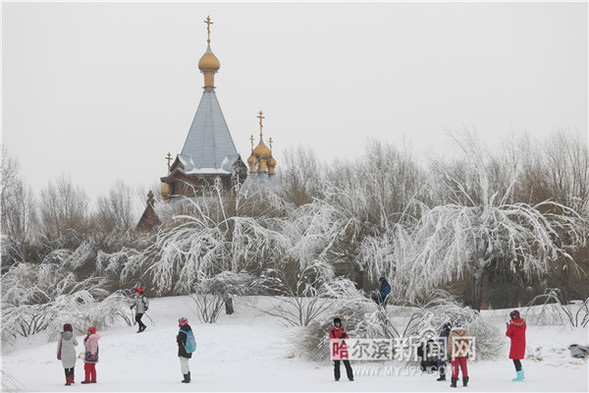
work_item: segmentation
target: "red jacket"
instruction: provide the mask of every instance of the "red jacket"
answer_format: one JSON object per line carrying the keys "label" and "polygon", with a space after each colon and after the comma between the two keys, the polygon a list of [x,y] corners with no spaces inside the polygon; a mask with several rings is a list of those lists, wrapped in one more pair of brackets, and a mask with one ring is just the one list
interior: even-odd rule
{"label": "red jacket", "polygon": [[348,338],[347,334],[344,330],[343,327],[337,328],[334,325],[330,330],[329,335],[330,339],[341,339]]}
{"label": "red jacket", "polygon": [[526,344],[525,335],[526,325],[525,320],[521,318],[516,319],[512,320],[507,329],[506,336],[510,337],[511,341],[511,345],[509,357],[511,359],[523,359],[525,356],[525,350]]}

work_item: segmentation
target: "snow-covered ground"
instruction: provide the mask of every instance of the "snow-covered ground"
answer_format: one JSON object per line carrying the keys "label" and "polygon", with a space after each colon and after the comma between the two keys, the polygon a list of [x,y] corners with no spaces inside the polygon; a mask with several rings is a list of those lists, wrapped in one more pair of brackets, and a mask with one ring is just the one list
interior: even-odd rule
{"label": "snow-covered ground", "polygon": [[[252,308],[252,299],[241,299],[236,302],[236,313],[230,316],[222,315],[216,324],[201,324],[193,311],[193,302],[188,296],[151,299],[148,314],[151,319],[143,318],[149,327],[144,333],[136,334],[136,327],[120,326],[100,332],[100,361],[97,367],[98,384],[80,385],[83,375],[83,364],[79,359],[76,365],[76,384],[65,388],[62,364],[56,358],[56,342],[47,343],[44,335],[19,340],[15,346],[2,349],[2,369],[6,383],[26,391],[42,392],[73,391],[95,392],[102,391],[317,391],[453,391],[448,382],[436,382],[437,375],[415,372],[411,369],[398,370],[399,363],[387,362],[383,365],[395,375],[386,375],[386,368],[373,369],[357,362],[353,364],[356,374],[355,382],[348,382],[342,366],[343,379],[335,383],[331,364],[320,364],[295,357],[290,338],[295,329],[289,329],[280,325],[277,320]],[[528,325],[527,343],[534,356],[529,353],[523,363],[526,378],[524,382],[514,383],[515,372],[512,362],[507,359],[509,345],[504,346],[502,360],[469,362],[470,381],[468,388],[458,387],[472,391],[585,391],[589,390],[587,360],[572,358],[567,346],[574,343],[586,345],[588,341],[588,329],[551,326],[540,327]],[[197,338],[198,348],[190,363],[192,383],[183,385],[175,340],[178,329],[177,321],[180,316],[187,316]],[[508,310],[483,311],[482,316],[503,330]],[[376,371],[381,375],[370,375]]]}

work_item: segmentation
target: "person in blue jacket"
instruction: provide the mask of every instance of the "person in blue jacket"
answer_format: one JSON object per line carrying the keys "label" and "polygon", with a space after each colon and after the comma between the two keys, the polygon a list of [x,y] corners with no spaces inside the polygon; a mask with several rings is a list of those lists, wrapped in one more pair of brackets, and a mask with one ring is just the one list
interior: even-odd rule
{"label": "person in blue jacket", "polygon": [[371,297],[375,302],[383,307],[386,307],[387,302],[389,294],[390,294],[391,288],[385,277],[380,277],[379,280],[380,286],[379,290],[374,292]]}

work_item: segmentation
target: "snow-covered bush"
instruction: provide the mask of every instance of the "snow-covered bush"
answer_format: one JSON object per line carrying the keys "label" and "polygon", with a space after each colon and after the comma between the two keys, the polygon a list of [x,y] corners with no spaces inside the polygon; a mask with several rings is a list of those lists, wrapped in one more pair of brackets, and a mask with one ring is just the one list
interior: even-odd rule
{"label": "snow-covered bush", "polygon": [[96,299],[88,290],[81,290],[74,293],[60,295],[52,301],[44,304],[25,304],[16,306],[11,304],[3,303],[2,312],[3,317],[2,330],[2,337],[4,342],[9,342],[18,336],[28,336],[48,329],[48,339],[53,340],[62,329],[63,324],[68,323],[72,324],[78,333],[83,334],[89,326],[94,326],[101,330],[113,326],[117,320],[121,319],[131,326],[131,318],[124,313],[129,302],[127,297],[117,292],[101,300]]}
{"label": "snow-covered bush", "polygon": [[461,318],[468,336],[475,337],[476,353],[476,360],[486,360],[496,358],[501,352],[501,348],[506,342],[498,330],[494,327],[484,322],[478,311],[474,310],[469,307],[463,307],[453,302],[451,298],[440,297],[440,298],[429,303],[424,306],[417,309],[412,315],[403,332],[403,337],[422,337],[425,331],[429,331],[439,335],[442,328],[445,323],[450,322],[459,317]]}
{"label": "snow-covered bush", "polygon": [[536,296],[527,306],[524,316],[529,322],[535,325],[564,325],[568,324],[572,327],[581,327],[585,328],[589,323],[589,298],[583,301],[574,301],[569,304],[563,304],[561,291],[557,288],[547,288],[544,294]]}
{"label": "snow-covered bush", "polygon": [[22,263],[13,266],[2,277],[2,338],[5,343],[18,336],[28,336],[49,329],[50,336],[61,329],[62,323],[72,323],[82,332],[90,325],[100,328],[111,326],[117,318],[121,318],[130,324],[130,319],[118,310],[129,301],[120,292],[115,292],[109,296],[109,292],[103,289],[103,277],[93,277],[77,282],[75,274],[69,271],[67,262],[73,254],[65,250],[52,253],[52,260],[65,262],[61,264],[55,263],[44,263],[40,264]]}
{"label": "snow-covered bush", "polygon": [[202,322],[208,323],[212,323],[216,322],[224,306],[230,308],[232,313],[232,296],[251,294],[256,291],[254,283],[255,279],[252,275],[245,273],[222,272],[214,277],[202,280],[195,285],[195,293],[191,295],[196,307],[196,314]]}
{"label": "snow-covered bush", "polygon": [[283,271],[275,269],[266,270],[260,277],[258,286],[281,296],[274,298],[268,299],[268,303],[259,309],[265,313],[279,318],[281,323],[287,326],[306,326],[315,320],[324,319],[330,314],[329,310],[335,310],[344,302],[362,297],[362,293],[356,289],[353,283],[349,279],[342,277],[334,277],[333,268],[324,262],[314,261],[297,274],[295,285],[289,284],[288,279]]}

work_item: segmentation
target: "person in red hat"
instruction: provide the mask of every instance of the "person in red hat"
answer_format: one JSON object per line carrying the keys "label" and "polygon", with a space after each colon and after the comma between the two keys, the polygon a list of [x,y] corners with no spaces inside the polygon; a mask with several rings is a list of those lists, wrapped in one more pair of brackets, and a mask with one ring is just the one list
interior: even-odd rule
{"label": "person in red hat", "polygon": [[179,332],[176,337],[176,341],[178,345],[178,356],[180,361],[181,367],[181,371],[184,378],[181,382],[184,383],[190,383],[191,379],[191,375],[189,365],[189,361],[192,357],[192,353],[187,348],[187,344],[189,335],[193,335],[192,329],[188,322],[188,318],[183,317],[178,320]]}
{"label": "person in red hat", "polygon": [[64,368],[66,381],[65,385],[69,386],[74,383],[74,369],[76,361],[76,351],[74,346],[79,345],[73,333],[73,328],[71,324],[65,324],[63,327],[63,331],[58,342],[57,355],[57,359],[62,361],[62,365]]}
{"label": "person in red hat", "polygon": [[87,331],[87,335],[83,340],[85,347],[84,367],[85,373],[85,379],[81,382],[82,384],[93,383],[97,382],[96,374],[96,370],[95,366],[98,361],[98,355],[99,351],[98,340],[102,337],[96,333],[96,327],[89,327]]}
{"label": "person in red hat", "polygon": [[516,370],[516,378],[512,379],[512,381],[517,382],[524,380],[524,372],[520,361],[525,357],[526,337],[525,339],[526,324],[525,320],[520,317],[519,311],[513,310],[510,314],[511,321],[507,325],[506,336],[511,339],[511,344],[509,358],[512,359]]}
{"label": "person in red hat", "polygon": [[135,295],[133,304],[130,306],[131,310],[135,308],[135,319],[139,326],[137,333],[143,332],[147,326],[140,320],[148,308],[148,301],[146,297],[143,292],[143,288],[135,288]]}

